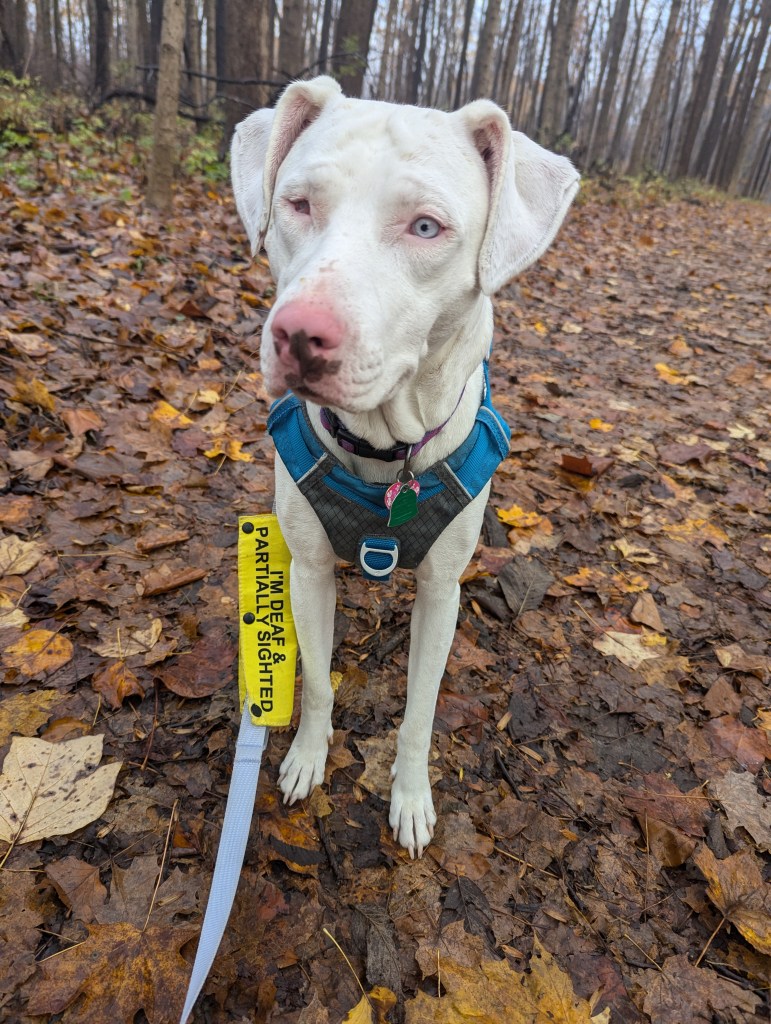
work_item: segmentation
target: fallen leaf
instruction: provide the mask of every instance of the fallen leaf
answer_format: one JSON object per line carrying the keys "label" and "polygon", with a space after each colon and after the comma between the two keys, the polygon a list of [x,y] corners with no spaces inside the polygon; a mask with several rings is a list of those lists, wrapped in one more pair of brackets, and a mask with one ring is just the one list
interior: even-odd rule
{"label": "fallen leaf", "polygon": [[767,681],[771,673],[771,657],[746,653],[739,644],[733,644],[723,648],[715,648],[715,653],[721,666],[754,675],[763,682]]}
{"label": "fallen leaf", "polygon": [[99,818],[111,800],[121,761],[97,768],[102,755],[103,735],[96,735],[53,744],[41,739],[14,737],[0,777],[0,838],[6,842],[23,843],[59,835],[67,835]]}
{"label": "fallen leaf", "polygon": [[359,1002],[343,1019],[342,1024],[388,1024],[388,1015],[390,1011],[396,1004],[396,995],[388,989],[378,985],[367,994],[363,995]]}
{"label": "fallen leaf", "polygon": [[763,954],[771,957],[771,885],[764,881],[760,863],[752,850],[745,849],[718,861],[707,846],[702,846],[692,858],[709,883],[707,894],[726,919],[737,928],[744,938]]}
{"label": "fallen leaf", "polygon": [[715,752],[732,757],[743,767],[753,772],[759,771],[767,759],[771,761],[771,742],[762,729],[747,727],[734,716],[725,715],[705,723],[704,730],[712,747]]}
{"label": "fallen leaf", "polygon": [[643,1008],[649,1020],[658,1024],[703,1024],[712,1020],[731,1021],[749,1020],[744,1014],[755,1014],[761,999],[752,992],[717,975],[715,971],[697,967],[690,962],[689,955],[685,954],[670,957],[656,970],[641,972],[638,978],[644,997]]}
{"label": "fallen leaf", "polygon": [[154,618],[144,627],[128,627],[116,626],[114,639],[110,638],[97,643],[87,645],[92,650],[103,657],[122,660],[137,654],[143,654],[149,652],[159,640],[162,632],[162,623],[160,618]]}
{"label": "fallen leaf", "polygon": [[194,421],[181,412],[169,403],[161,399],[154,407],[150,415],[151,420],[164,424],[174,429],[182,429],[193,424]]}
{"label": "fallen leaf", "polygon": [[118,709],[126,698],[132,696],[144,697],[145,689],[136,676],[126,665],[124,661],[114,661],[94,673],[92,680],[92,688],[103,696],[111,708]]}
{"label": "fallen leaf", "polygon": [[646,638],[639,634],[624,633],[612,630],[607,630],[602,637],[593,641],[593,647],[605,655],[614,657],[630,668],[635,669],[644,661],[659,658],[661,651],[646,642]]}
{"label": "fallen leaf", "polygon": [[472,1020],[485,1024],[539,1024],[543,1021],[553,1021],[562,1024],[610,1024],[610,1007],[593,1016],[589,1002],[576,996],[569,975],[560,969],[550,954],[535,937],[529,973],[517,973],[507,961],[484,961],[477,967],[467,967],[440,955],[439,964],[440,995],[436,997],[422,991],[406,1003],[406,1024],[465,1024]]}
{"label": "fallen leaf", "polygon": [[86,408],[80,408],[76,409],[66,409],[61,412],[61,419],[65,422],[71,433],[75,437],[80,437],[91,431],[97,431],[104,427],[104,421],[98,413]]}
{"label": "fallen leaf", "polygon": [[176,1021],[179,1017],[190,973],[190,965],[179,952],[182,946],[197,934],[198,928],[189,924],[151,925],[142,930],[131,924],[122,922],[113,924],[91,924],[85,941],[50,958],[41,965],[43,978],[32,990],[27,1009],[31,1015],[61,1015],[62,1024],[98,1024],[131,1022],[141,1010],[149,1021]]}
{"label": "fallen leaf", "polygon": [[527,529],[535,527],[542,521],[543,517],[535,512],[526,512],[516,504],[507,509],[497,509],[498,518],[505,524],[517,529]]}
{"label": "fallen leaf", "polygon": [[643,592],[637,600],[629,616],[633,622],[645,625],[657,632],[663,632],[664,628],[659,612],[652,594]]}
{"label": "fallen leaf", "polygon": [[0,706],[0,746],[3,746],[12,734],[23,736],[34,736],[40,727],[48,721],[53,706],[62,700],[62,695],[56,690],[37,690],[31,693],[20,693],[4,697]]}
{"label": "fallen leaf", "polygon": [[44,546],[35,541],[23,541],[13,533],[5,537],[0,538],[0,577],[14,575],[22,576],[36,566],[45,555]]}
{"label": "fallen leaf", "polygon": [[227,638],[205,637],[197,642],[191,651],[181,654],[173,664],[158,674],[168,689],[181,696],[189,698],[199,698],[208,696],[231,684],[233,663],[237,652],[234,644]]}
{"label": "fallen leaf", "polygon": [[561,457],[561,468],[567,472],[590,478],[597,477],[609,469],[614,464],[614,459],[607,457],[603,457],[588,455],[577,455],[564,452]]}
{"label": "fallen leaf", "polygon": [[548,589],[554,582],[554,578],[537,560],[519,556],[514,559],[499,572],[498,579],[507,604],[516,618],[526,611],[538,609]]}
{"label": "fallen leaf", "polygon": [[56,889],[57,893],[64,904],[72,913],[74,919],[90,924],[95,920],[98,909],[104,905],[107,895],[107,889],[101,881],[99,867],[81,860],[72,855],[53,862],[46,869],[46,874]]}
{"label": "fallen leaf", "polygon": [[69,639],[59,633],[41,629],[33,629],[24,633],[20,639],[7,647],[3,655],[3,659],[7,665],[16,668],[24,675],[29,677],[42,676],[57,670],[69,662],[73,655],[73,646]]}
{"label": "fallen leaf", "polygon": [[203,452],[205,456],[211,458],[216,458],[223,455],[232,461],[240,461],[251,462],[255,458],[250,453],[246,453],[241,450],[244,442],[223,438],[217,438],[210,449]]}
{"label": "fallen leaf", "polygon": [[729,829],[733,831],[740,827],[746,830],[752,838],[758,848],[766,852],[771,852],[771,798],[761,795],[758,791],[754,777],[748,772],[729,772],[722,778],[710,782],[710,790],[720,802],[726,815]]}

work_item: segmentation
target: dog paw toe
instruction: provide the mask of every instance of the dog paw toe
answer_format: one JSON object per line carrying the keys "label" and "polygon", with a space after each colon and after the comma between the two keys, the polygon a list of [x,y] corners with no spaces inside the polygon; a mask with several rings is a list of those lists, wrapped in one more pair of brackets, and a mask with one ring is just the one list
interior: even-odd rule
{"label": "dog paw toe", "polygon": [[313,788],[323,782],[327,751],[326,745],[321,750],[309,749],[293,744],[279,771],[279,787],[284,796],[284,802],[291,805],[297,801],[308,797]]}

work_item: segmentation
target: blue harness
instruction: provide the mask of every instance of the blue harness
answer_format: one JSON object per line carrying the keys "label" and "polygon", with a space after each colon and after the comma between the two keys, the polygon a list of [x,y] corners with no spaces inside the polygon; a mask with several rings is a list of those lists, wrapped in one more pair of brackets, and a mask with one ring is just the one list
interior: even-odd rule
{"label": "blue harness", "polygon": [[389,512],[383,500],[390,483],[367,483],[349,472],[336,456],[321,444],[309,421],[305,405],[290,391],[271,405],[267,426],[281,459],[300,490],[307,498],[325,529],[335,553],[343,560],[358,563],[368,578],[387,579],[395,567],[416,568],[445,528],[483,489],[509,451],[510,430],[491,402],[488,364],[485,360],[483,399],[470,434],[454,452],[419,475],[418,516],[400,525],[388,527]]}

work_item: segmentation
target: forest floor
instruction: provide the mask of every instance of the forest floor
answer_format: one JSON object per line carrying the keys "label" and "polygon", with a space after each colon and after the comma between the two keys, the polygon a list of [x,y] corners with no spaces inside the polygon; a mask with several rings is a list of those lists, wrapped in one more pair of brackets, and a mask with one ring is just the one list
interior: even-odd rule
{"label": "forest floor", "polygon": [[[495,477],[485,533],[463,581],[459,628],[438,704],[431,760],[439,824],[424,858],[412,862],[388,829],[388,767],[404,703],[412,576],[379,586],[341,565],[334,668],[337,698],[326,786],[303,805],[287,808],[277,798],[277,773],[292,730],[271,733],[236,906],[193,1021],[334,1024],[341,1021],[444,1022],[746,1022],[771,1020],[771,658],[769,245],[771,213],[766,206],[661,186],[588,182],[551,251],[499,297],[492,373],[494,400],[512,427],[512,452]],[[41,785],[32,819],[0,869],[0,1020],[169,1024],[179,1017],[217,850],[238,720],[236,678],[236,517],[271,509],[273,460],[258,362],[259,334],[273,291],[264,260],[251,262],[228,188],[190,180],[180,187],[173,215],[161,220],[144,210],[131,142],[79,144],[48,138],[31,180],[6,172],[0,183],[0,756],[15,736],[40,737],[69,758],[76,738],[103,737],[102,763],[122,763],[110,802],[94,822],[69,817],[70,805],[89,803],[77,771],[67,797]]]}

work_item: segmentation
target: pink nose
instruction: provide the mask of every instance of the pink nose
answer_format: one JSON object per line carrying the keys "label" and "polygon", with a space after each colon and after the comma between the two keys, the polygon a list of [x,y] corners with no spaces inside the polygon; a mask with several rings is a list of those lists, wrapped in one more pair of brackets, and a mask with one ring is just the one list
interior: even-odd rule
{"label": "pink nose", "polygon": [[318,361],[328,362],[330,353],[342,344],[344,329],[333,313],[319,304],[300,299],[287,302],[279,309],[272,321],[271,328],[276,353],[282,363],[294,369],[311,359],[319,367]]}

